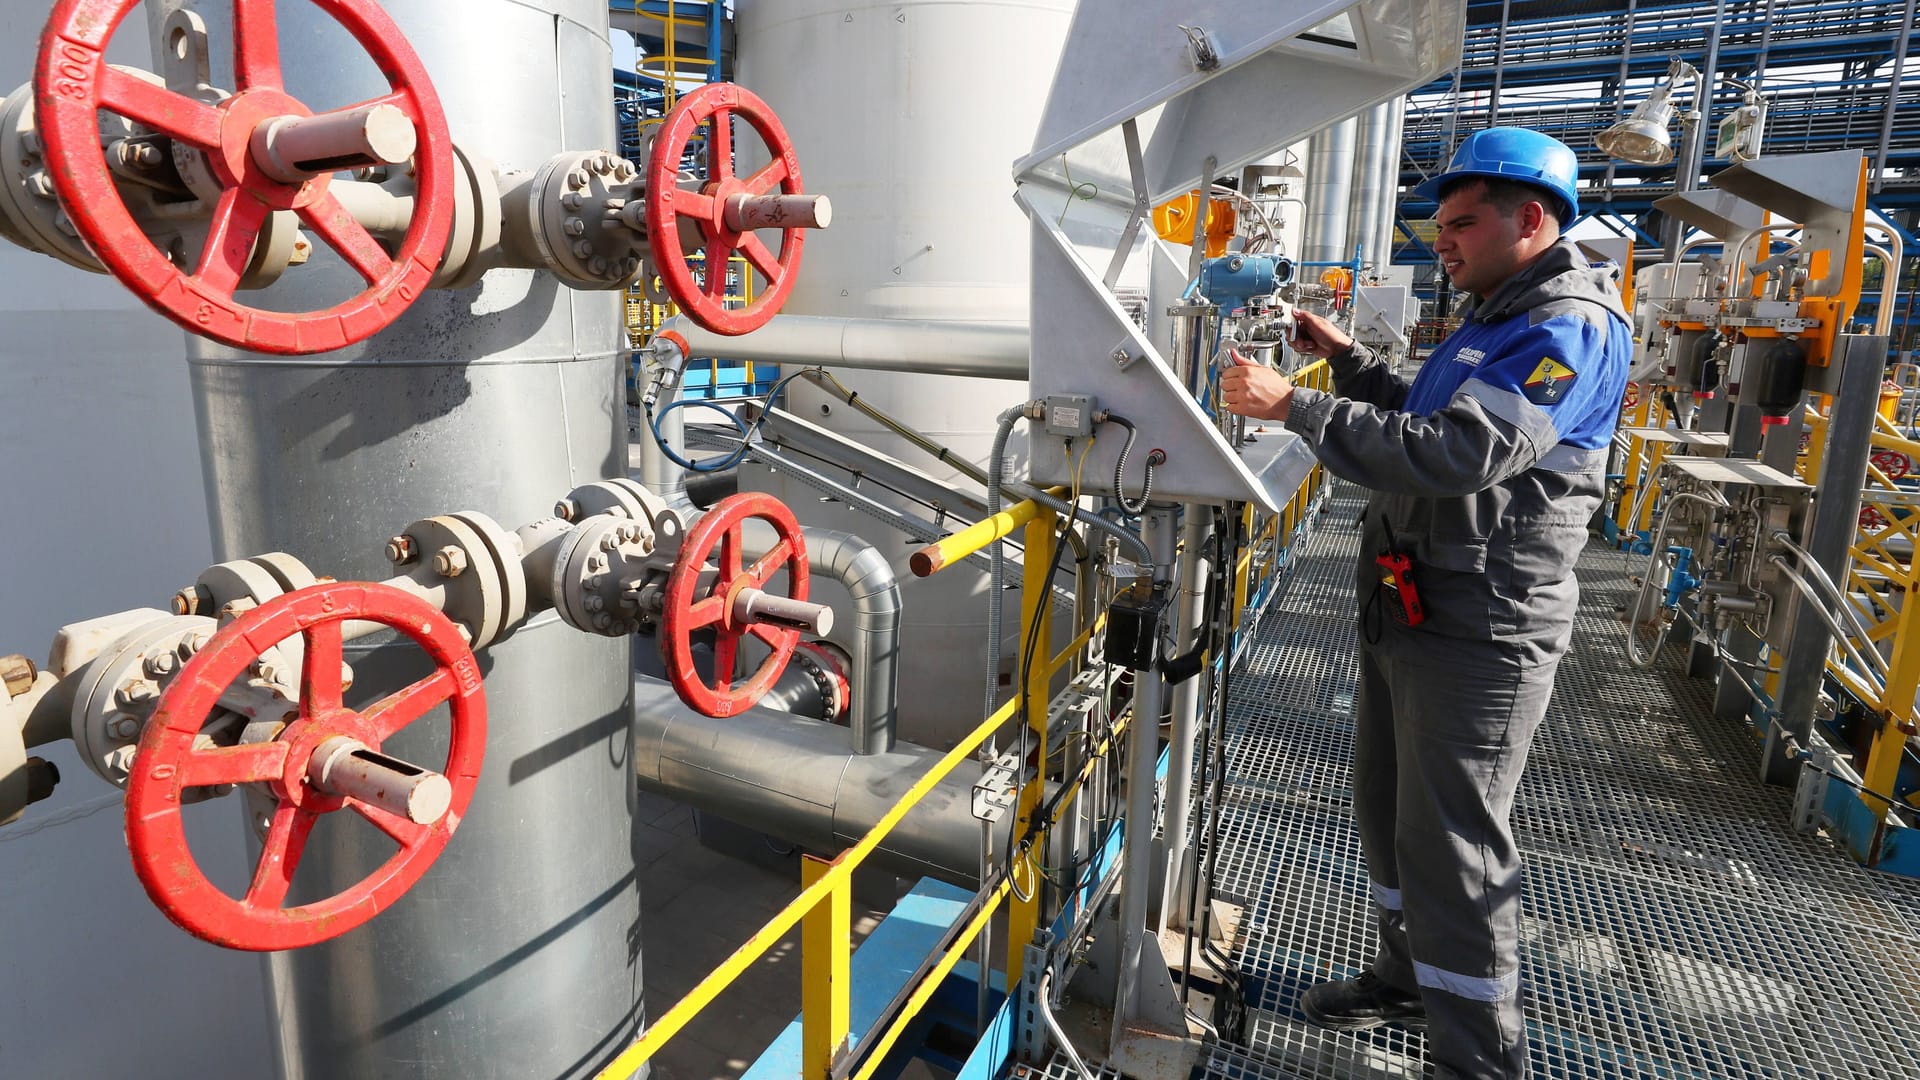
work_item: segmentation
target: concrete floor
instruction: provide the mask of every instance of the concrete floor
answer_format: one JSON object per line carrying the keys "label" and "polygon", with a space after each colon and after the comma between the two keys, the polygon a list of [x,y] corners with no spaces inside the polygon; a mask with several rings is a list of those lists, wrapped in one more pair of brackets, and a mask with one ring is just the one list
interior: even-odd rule
{"label": "concrete floor", "polygon": [[[759,839],[727,831],[715,842],[747,853],[743,859],[702,844],[691,808],[643,791],[635,819],[641,863],[643,959],[648,1018],[660,1017],[799,892],[799,854],[780,854]],[[800,951],[797,926],[660,1051],[652,1061],[656,1080],[735,1080],[800,1011]],[[890,910],[889,880],[874,883],[878,896],[854,896],[852,937],[856,947]],[[722,832],[708,821],[709,835]]]}

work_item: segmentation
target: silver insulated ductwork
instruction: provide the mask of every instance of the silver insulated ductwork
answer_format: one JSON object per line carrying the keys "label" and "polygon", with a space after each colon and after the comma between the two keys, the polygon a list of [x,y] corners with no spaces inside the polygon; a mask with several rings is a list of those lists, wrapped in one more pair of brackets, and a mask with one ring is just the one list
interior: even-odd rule
{"label": "silver insulated ductwork", "polygon": [[[266,957],[280,1074],[290,1080],[546,1080],[591,1076],[642,1027],[639,902],[630,824],[629,641],[575,633],[548,612],[479,653],[489,717],[484,766],[468,813],[445,851],[408,894],[367,925],[321,945]],[[385,539],[415,519],[472,509],[506,523],[542,518],[573,485],[625,472],[618,346],[625,338],[618,292],[571,292],[547,273],[495,269],[469,289],[425,292],[387,331],[346,350],[294,359],[249,353],[190,338],[191,375],[216,554],[221,560],[283,550],[342,580],[386,578]],[[614,144],[607,6],[583,1],[472,0],[456,13],[435,0],[385,0],[384,6],[431,72],[456,142],[512,168],[531,169],[560,151]],[[278,7],[287,89],[319,108],[388,93],[387,81],[347,33],[313,5]],[[394,852],[391,840],[347,815],[332,815],[313,831],[290,902],[335,892],[363,879]],[[348,646],[362,703],[418,677],[396,649]],[[315,290],[290,302],[318,309],[359,279],[319,255],[281,286]],[[386,743],[400,757],[435,761],[434,713]],[[232,41],[231,4],[196,8],[216,41]]]}

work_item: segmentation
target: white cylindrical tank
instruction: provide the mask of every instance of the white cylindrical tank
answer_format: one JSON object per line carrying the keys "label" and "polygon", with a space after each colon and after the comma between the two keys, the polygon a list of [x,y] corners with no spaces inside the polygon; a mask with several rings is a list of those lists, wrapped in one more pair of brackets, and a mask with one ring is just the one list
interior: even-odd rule
{"label": "white cylindrical tank", "polygon": [[[1011,164],[1030,150],[1074,7],[1072,0],[1022,0],[988,3],[918,0],[863,3],[840,0],[737,0],[738,81],[767,100],[791,133],[808,191],[833,198],[833,227],[809,236],[798,282],[783,311],[801,315],[1024,323],[1028,307],[1029,223],[1012,198]],[[901,737],[931,745],[948,745],[982,716],[986,619],[985,575],[965,564],[922,582],[905,573],[905,557],[919,542],[756,468],[742,481],[785,497],[806,523],[858,532],[882,548],[902,572],[904,603]],[[984,466],[996,413],[1026,396],[1025,382],[858,371],[841,375],[866,400]],[[954,474],[848,407],[797,382],[789,400],[800,415],[949,480]],[[1007,639],[1013,641],[1018,610],[1008,606]],[[1011,648],[1005,648],[1001,671],[1012,666]]]}

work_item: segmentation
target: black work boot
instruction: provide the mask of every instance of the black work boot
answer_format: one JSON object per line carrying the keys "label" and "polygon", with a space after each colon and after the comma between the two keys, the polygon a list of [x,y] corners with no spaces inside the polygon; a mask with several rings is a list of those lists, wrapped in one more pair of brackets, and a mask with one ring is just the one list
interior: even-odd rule
{"label": "black work boot", "polygon": [[1388,1023],[1398,1023],[1411,1028],[1424,1028],[1426,1021],[1425,1008],[1420,995],[1399,990],[1386,983],[1369,971],[1349,980],[1319,984],[1308,989],[1301,999],[1301,1011],[1308,1020],[1319,1027],[1336,1030],[1362,1030]]}

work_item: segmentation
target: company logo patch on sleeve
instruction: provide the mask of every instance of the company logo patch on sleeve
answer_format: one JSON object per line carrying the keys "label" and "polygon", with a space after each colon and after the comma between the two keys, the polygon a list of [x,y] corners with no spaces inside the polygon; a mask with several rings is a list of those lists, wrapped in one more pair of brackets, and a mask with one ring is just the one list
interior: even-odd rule
{"label": "company logo patch on sleeve", "polygon": [[1523,384],[1522,391],[1527,399],[1537,405],[1551,405],[1561,399],[1577,378],[1577,372],[1550,357],[1545,356]]}

